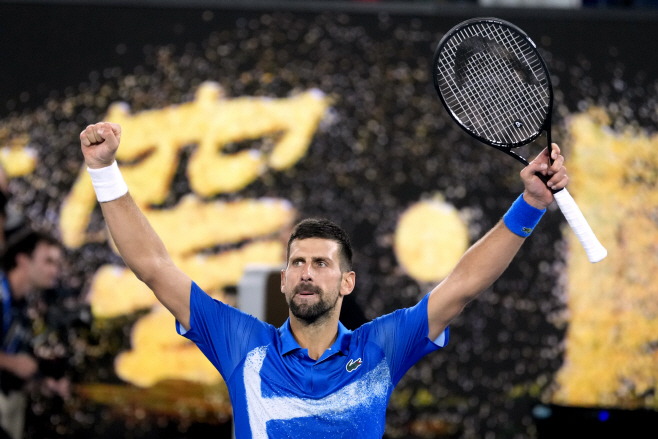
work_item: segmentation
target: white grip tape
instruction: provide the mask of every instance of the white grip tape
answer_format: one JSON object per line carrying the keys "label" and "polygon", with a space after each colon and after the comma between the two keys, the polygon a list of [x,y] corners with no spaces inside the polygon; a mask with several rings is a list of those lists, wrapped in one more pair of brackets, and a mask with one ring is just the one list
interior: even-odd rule
{"label": "white grip tape", "polygon": [[119,169],[116,161],[114,161],[112,165],[97,169],[87,168],[91,178],[93,186],[99,202],[108,202],[120,198],[128,192],[128,188]]}
{"label": "white grip tape", "polygon": [[590,262],[595,263],[600,261],[607,256],[607,251],[600,243],[572,197],[565,188],[554,194],[554,197],[559,207],[584,249]]}

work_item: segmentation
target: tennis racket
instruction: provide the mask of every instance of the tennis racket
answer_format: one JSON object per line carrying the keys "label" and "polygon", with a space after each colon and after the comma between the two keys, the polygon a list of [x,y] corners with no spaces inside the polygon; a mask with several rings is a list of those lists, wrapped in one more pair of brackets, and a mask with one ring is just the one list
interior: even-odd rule
{"label": "tennis racket", "polygon": [[[530,162],[511,149],[530,143],[546,130],[549,153],[551,148],[551,120],[553,95],[549,72],[534,43],[522,30],[510,23],[496,18],[477,18],[462,22],[450,30],[440,41],[435,53],[433,65],[434,84],[443,104],[457,124],[475,138],[513,157],[527,166]],[[607,251],[599,242],[574,200],[565,188],[553,193],[559,207],[584,248],[590,261],[594,263],[606,257]],[[549,181],[545,176],[537,174],[545,182]]]}

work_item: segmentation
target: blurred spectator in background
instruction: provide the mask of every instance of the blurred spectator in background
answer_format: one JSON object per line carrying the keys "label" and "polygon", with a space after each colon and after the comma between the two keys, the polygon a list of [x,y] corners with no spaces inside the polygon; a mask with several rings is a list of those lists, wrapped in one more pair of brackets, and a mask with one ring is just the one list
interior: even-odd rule
{"label": "blurred spectator in background", "polygon": [[[2,258],[2,271],[0,275],[2,301],[0,305],[1,324],[0,329],[0,438],[20,439],[23,435],[27,401],[25,389],[26,383],[36,377],[39,370],[39,364],[32,351],[32,322],[28,315],[28,299],[41,291],[54,287],[59,277],[62,249],[58,241],[50,236],[32,231],[28,229],[13,233],[7,241],[6,250]],[[46,380],[47,385],[55,392],[64,397],[68,395],[68,383],[65,378]]]}
{"label": "blurred spectator in background", "polygon": [[7,214],[6,209],[9,198],[8,179],[4,169],[0,164],[0,255],[4,251],[5,243],[5,236],[4,231],[7,218]]}

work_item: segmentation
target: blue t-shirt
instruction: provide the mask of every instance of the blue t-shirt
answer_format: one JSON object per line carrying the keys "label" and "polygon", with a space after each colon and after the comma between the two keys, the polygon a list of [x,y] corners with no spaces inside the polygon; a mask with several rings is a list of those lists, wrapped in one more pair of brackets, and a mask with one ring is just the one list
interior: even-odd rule
{"label": "blue t-shirt", "polygon": [[448,328],[434,342],[428,338],[427,306],[428,294],[414,307],[399,310],[371,321],[352,332],[339,323],[337,340],[317,361],[310,358],[306,349],[301,348],[292,335],[288,321],[279,329],[210,297],[193,282],[190,303],[190,330],[186,332],[177,322],[177,332],[194,342],[219,371],[226,382],[233,407],[236,439],[247,439],[304,437],[305,439],[339,437],[380,438],[384,435],[386,406],[394,387],[409,368],[425,355],[444,346],[448,340]]}

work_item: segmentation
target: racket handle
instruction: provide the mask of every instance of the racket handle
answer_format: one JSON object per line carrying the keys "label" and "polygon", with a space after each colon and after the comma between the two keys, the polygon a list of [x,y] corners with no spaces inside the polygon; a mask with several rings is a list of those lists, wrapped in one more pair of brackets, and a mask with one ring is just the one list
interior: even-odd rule
{"label": "racket handle", "polygon": [[557,202],[560,209],[570,225],[584,249],[590,262],[595,263],[600,261],[607,256],[607,251],[600,243],[572,197],[569,193],[565,188],[553,194]]}

